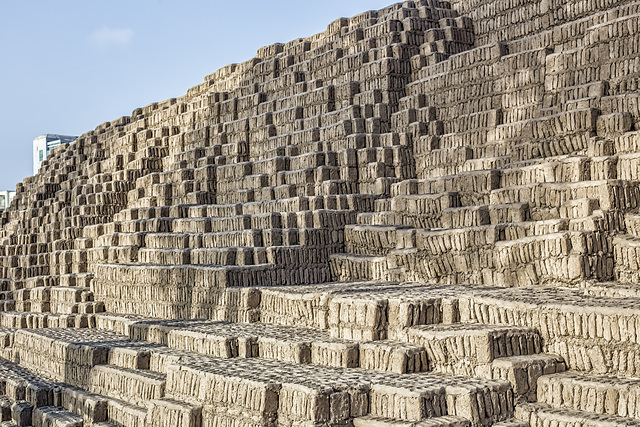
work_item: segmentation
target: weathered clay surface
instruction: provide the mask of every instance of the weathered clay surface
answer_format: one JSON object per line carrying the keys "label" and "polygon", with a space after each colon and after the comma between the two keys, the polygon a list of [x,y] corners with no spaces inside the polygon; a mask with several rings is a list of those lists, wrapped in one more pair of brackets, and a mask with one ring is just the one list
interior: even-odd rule
{"label": "weathered clay surface", "polygon": [[56,148],[37,175],[19,184],[13,205],[0,216],[0,415],[3,426],[248,427],[252,426],[431,427],[640,426],[640,38],[640,1],[600,0],[418,0],[335,20],[321,34],[261,48],[253,59],[218,70],[181,97],[146,106],[84,134],[76,142]]}

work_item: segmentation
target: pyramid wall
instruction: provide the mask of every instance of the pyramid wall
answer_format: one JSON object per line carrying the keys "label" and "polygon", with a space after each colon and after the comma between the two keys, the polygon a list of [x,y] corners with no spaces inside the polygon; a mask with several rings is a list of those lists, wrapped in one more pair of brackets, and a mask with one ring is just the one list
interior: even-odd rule
{"label": "pyramid wall", "polygon": [[407,1],[332,22],[323,33],[261,48],[251,60],[221,68],[182,96],[137,109],[55,149],[38,174],[21,182],[11,208],[0,216],[0,412],[4,426],[322,426],[621,426],[640,425],[640,261],[640,94],[640,2],[597,0],[452,0]]}

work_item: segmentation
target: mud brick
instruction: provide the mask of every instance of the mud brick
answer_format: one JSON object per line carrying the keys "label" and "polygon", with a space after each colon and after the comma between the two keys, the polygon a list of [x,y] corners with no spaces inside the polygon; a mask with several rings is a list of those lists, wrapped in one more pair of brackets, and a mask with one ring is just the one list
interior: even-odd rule
{"label": "mud brick", "polygon": [[637,283],[640,279],[638,210],[640,169],[639,2],[592,1],[408,0],[330,23],[322,33],[259,48],[254,58],[216,70],[180,97],[148,104],[53,149],[36,175],[18,183],[13,201],[0,216],[0,362],[3,420],[22,425],[95,425],[207,427],[356,425],[407,426],[636,425],[640,343]]}

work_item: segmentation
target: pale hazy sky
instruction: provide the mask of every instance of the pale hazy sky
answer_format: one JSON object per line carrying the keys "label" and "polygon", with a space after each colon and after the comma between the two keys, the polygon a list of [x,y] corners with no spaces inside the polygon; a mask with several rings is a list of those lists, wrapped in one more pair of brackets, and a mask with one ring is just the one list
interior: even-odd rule
{"label": "pale hazy sky", "polygon": [[311,35],[324,30],[332,20],[392,4],[393,0],[258,1],[150,0],[0,0],[0,190],[10,189],[32,173],[32,141],[36,136],[47,133],[79,135],[103,123],[131,113],[135,108],[185,94],[187,89],[200,83],[206,75],[230,63],[244,61],[253,57],[259,47]]}

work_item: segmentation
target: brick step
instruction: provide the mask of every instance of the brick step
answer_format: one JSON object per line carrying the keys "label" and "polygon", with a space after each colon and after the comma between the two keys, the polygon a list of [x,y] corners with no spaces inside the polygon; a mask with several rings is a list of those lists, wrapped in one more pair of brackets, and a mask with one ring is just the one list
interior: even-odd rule
{"label": "brick step", "polygon": [[12,351],[14,335],[16,329],[12,328],[0,327],[0,357],[9,360],[12,358]]}
{"label": "brick step", "polygon": [[403,221],[402,214],[394,211],[378,211],[374,212],[359,213],[357,219],[357,223],[361,225],[380,226],[395,226],[401,224]]}
{"label": "brick step", "polygon": [[261,264],[266,262],[266,248],[239,247],[200,248],[198,249],[168,248],[141,248],[138,253],[138,263],[144,264],[176,265],[191,264],[196,265],[200,264],[217,265],[246,265]]}
{"label": "brick step", "polygon": [[[515,222],[503,224],[499,229],[500,232],[504,231],[504,238],[500,240],[505,242],[514,241],[519,239],[537,236],[543,236],[571,231],[571,221],[565,218],[540,219],[536,218],[530,220],[526,220],[522,222]],[[511,206],[511,204],[505,205],[495,205],[498,206]],[[534,212],[533,216],[540,216]]]}
{"label": "brick step", "polygon": [[0,396],[0,408],[2,421],[12,420],[21,426],[51,425],[78,426],[84,422],[93,425],[107,420],[108,407],[111,403],[120,406],[125,402],[119,402],[113,399],[107,398],[58,382],[50,382],[31,372],[15,364],[3,360],[0,364],[3,379],[2,388],[4,396]]}
{"label": "brick step", "polygon": [[28,288],[11,292],[12,296],[15,301],[15,310],[22,311],[41,313],[66,314],[83,313],[85,314],[103,311],[103,305],[99,302],[95,302],[90,288],[53,286],[55,287],[42,287]]}
{"label": "brick step", "polygon": [[10,421],[12,417],[11,414],[11,406],[13,405],[14,401],[6,396],[0,396],[0,421],[5,422],[6,420],[6,422]]}
{"label": "brick step", "polygon": [[396,342],[385,340],[361,342],[359,344],[360,367],[367,370],[382,372],[392,372],[398,374],[421,372],[426,372],[428,369],[428,361],[427,354],[424,347],[402,342]]}
{"label": "brick step", "polygon": [[592,267],[587,261],[589,257],[585,250],[585,244],[593,244],[606,247],[607,243],[594,236],[579,232],[564,231],[557,233],[526,237],[515,240],[495,242],[495,270],[499,276],[498,280],[506,283],[531,283],[535,281],[542,283],[557,281],[557,282],[572,283],[592,277],[604,279],[610,278],[613,273],[612,269],[606,269],[606,256],[594,257],[597,264]]}
{"label": "brick step", "polygon": [[[341,230],[333,230],[339,234],[333,237],[331,227],[319,225],[319,228],[282,228],[254,229],[239,231],[208,233],[133,233],[141,236],[133,236],[138,240],[138,244],[122,246],[117,243],[89,250],[89,261],[94,264],[111,259],[115,261],[123,262],[127,259],[137,259],[144,252],[168,250],[185,251],[193,250],[218,249],[222,251],[244,251],[249,252],[253,250],[265,252],[266,247],[293,246],[300,245],[329,247],[342,244]],[[128,240],[130,233],[118,233],[118,236]]]}
{"label": "brick step", "polygon": [[357,255],[340,253],[342,254],[333,254],[329,256],[329,261],[331,272],[331,276],[334,281],[351,281],[374,280],[386,280],[388,267],[387,258],[383,256]]}
{"label": "brick step", "polygon": [[32,423],[33,427],[44,427],[48,426],[63,427],[84,427],[84,420],[81,416],[68,412],[60,407],[45,406],[45,407],[34,408],[32,415]]}
{"label": "brick step", "polygon": [[[57,336],[56,347],[65,351],[77,364],[68,359],[61,362],[69,369],[73,365],[76,370],[85,370],[85,380],[88,374],[88,382],[85,386],[95,393],[60,382],[48,382],[21,366],[5,361],[0,363],[3,380],[2,389],[10,401],[24,401],[25,408],[42,417],[43,423],[34,425],[68,425],[64,424],[46,424],[51,420],[75,422],[82,421],[93,425],[110,420],[120,426],[143,425],[147,416],[147,404],[153,413],[171,413],[171,407],[188,405],[175,401],[163,412],[164,399],[154,400],[164,394],[165,374],[143,370],[149,368],[150,354],[155,353],[153,366],[162,366],[167,356],[163,351],[163,347],[138,341],[131,341],[124,337],[109,332],[72,330],[62,338],[53,330],[41,336]],[[48,376],[74,380],[73,376],[58,375],[54,368],[47,371],[38,370]],[[122,366],[104,365],[105,357],[99,357],[108,351],[107,362],[115,362]],[[76,344],[83,338],[87,340],[81,345]],[[23,362],[28,363],[24,358],[17,357]],[[72,351],[79,357],[74,358]],[[54,353],[47,353],[52,358]]]}
{"label": "brick step", "polygon": [[111,223],[104,227],[95,229],[101,233],[98,235],[109,234],[116,232],[130,233],[139,232],[171,232],[171,223],[174,218],[166,217],[154,217],[156,218],[129,220],[127,220]]}
{"label": "brick step", "polygon": [[640,131],[636,130],[619,135],[612,138],[614,145],[615,153],[620,154],[637,154],[640,150]]}
{"label": "brick step", "polygon": [[541,352],[541,344],[539,335],[532,329],[509,326],[468,324],[458,323],[447,325],[422,325],[410,327],[407,332],[409,341],[415,344],[425,346],[427,353],[427,357],[431,370],[452,375],[479,376],[490,376],[490,364],[499,358],[516,356],[537,354]]}
{"label": "brick step", "polygon": [[[401,373],[426,371],[427,367],[426,355],[424,348],[407,343],[383,340],[379,341],[361,342],[332,338],[330,333],[316,330],[266,324],[234,324],[206,321],[146,321],[140,318],[130,323],[126,318],[118,319],[119,316],[109,315],[110,322],[97,321],[97,325],[118,330],[128,329],[131,339],[142,339],[167,346],[173,349],[192,352],[220,358],[251,357],[283,361],[289,363],[349,368],[359,367],[372,371]],[[113,322],[119,322],[123,326],[115,326]]]}
{"label": "brick step", "polygon": [[529,423],[527,422],[515,420],[516,419],[513,418],[493,424],[493,427],[530,427]]}
{"label": "brick step", "polygon": [[544,427],[555,424],[570,427],[602,426],[603,427],[627,427],[640,426],[640,421],[636,419],[607,415],[602,415],[583,412],[566,409],[561,409],[553,408],[547,405],[538,403],[523,403],[516,406],[515,417],[518,419],[528,423],[530,427]]}
{"label": "brick step", "polygon": [[113,238],[117,238],[117,243],[108,246],[119,246],[121,241],[125,242],[131,239],[135,239],[139,243],[135,246],[141,247],[161,249],[182,249],[208,247],[246,247],[263,246],[262,241],[263,233],[259,230],[248,230],[244,231],[211,233],[187,233],[153,232],[119,233]]}
{"label": "brick step", "polygon": [[[2,369],[5,380],[5,389],[8,397],[15,400],[23,400],[35,407],[47,407],[52,406],[61,407],[68,411],[80,416],[90,423],[103,421],[107,419],[108,408],[114,405],[117,407],[126,406],[124,402],[108,397],[101,396],[63,383],[49,383],[41,379],[36,375],[17,365],[7,362],[2,362]],[[115,378],[124,374],[130,377],[143,377],[149,383],[165,377],[161,375],[147,371],[138,371],[106,365],[96,365],[97,370],[102,371],[95,374],[96,381],[107,370],[112,373],[115,371]],[[108,387],[96,387],[108,389]],[[108,390],[111,394],[114,390]]]}
{"label": "brick step", "polygon": [[551,182],[572,182],[587,181],[591,179],[591,167],[592,159],[584,156],[560,156],[556,157],[550,157],[543,159],[535,159],[531,161],[516,162],[512,163],[508,167],[501,170],[500,187],[508,187],[516,185],[525,185],[534,183]]}
{"label": "brick step", "polygon": [[463,166],[463,172],[467,172],[482,171],[500,169],[506,166],[511,162],[511,158],[508,156],[498,156],[496,157],[484,157],[472,159],[466,161]]}
{"label": "brick step", "polygon": [[[639,350],[633,327],[628,329],[629,321],[634,318],[638,300],[634,298],[619,298],[601,297],[596,300],[583,294],[582,290],[562,289],[551,287],[544,287],[533,294],[525,295],[525,288],[518,288],[490,296],[486,294],[482,297],[464,297],[459,301],[460,321],[476,321],[482,323],[504,323],[513,315],[514,322],[536,328],[542,337],[545,352],[561,355],[568,369],[574,369],[592,373],[606,373],[622,376],[638,376],[638,371],[634,362],[636,354]],[[566,328],[561,322],[542,320],[552,318],[571,320]],[[515,320],[529,315],[533,316],[532,320],[523,322]],[[615,312],[622,320],[612,320]],[[544,314],[540,311],[540,306],[547,310]],[[603,322],[595,321],[601,317]]]}
{"label": "brick step", "polygon": [[[604,96],[606,96],[609,88],[609,83],[605,81],[593,81],[588,84],[573,86],[565,86],[553,94],[555,103],[563,106],[566,104],[571,102],[576,103],[582,100],[591,99],[598,99]],[[555,56],[557,54],[551,54]]]}
{"label": "brick step", "polygon": [[64,314],[42,313],[11,311],[0,311],[0,326],[6,328],[24,329],[41,328],[88,328],[93,320],[95,314]]}
{"label": "brick step", "polygon": [[405,226],[361,225],[347,225],[345,228],[345,246],[346,252],[352,254],[375,255],[386,255],[398,245],[396,241],[398,231],[409,228]]}
{"label": "brick step", "polygon": [[60,400],[53,403],[53,406],[62,408],[69,412],[82,417],[87,424],[92,425],[101,422],[106,422],[108,418],[108,411],[109,399],[86,391],[80,388],[65,385],[61,387]]}
{"label": "brick step", "polygon": [[436,179],[442,176],[456,175],[462,171],[464,163],[473,158],[473,150],[469,147],[462,147],[451,149],[444,148],[431,150],[429,153],[422,156],[416,156],[416,174],[420,177]]}
{"label": "brick step", "polygon": [[105,424],[110,427],[109,424],[114,424],[117,426],[144,426],[148,415],[148,411],[147,407],[138,406],[126,401],[115,399],[108,399],[107,411],[108,415],[108,419]]}
{"label": "brick step", "polygon": [[347,221],[356,214],[347,210],[326,209],[304,210],[293,212],[270,212],[228,216],[219,216],[215,218],[199,217],[195,215],[206,215],[211,209],[202,208],[197,210],[191,209],[188,213],[194,217],[184,218],[174,218],[170,217],[142,220],[125,220],[119,224],[119,230],[113,233],[106,232],[96,239],[95,246],[119,245],[139,245],[140,238],[144,238],[144,232],[152,232],[156,233],[169,232],[180,234],[230,232],[257,229],[282,228],[304,228],[312,224],[334,226]]}
{"label": "brick step", "polygon": [[[259,288],[261,322],[278,325],[289,326],[296,326],[324,330],[330,327],[330,319],[336,327],[339,323],[340,316],[329,316],[329,305],[332,297],[343,292],[349,293],[360,290],[368,295],[373,299],[373,294],[385,290],[391,292],[391,288],[397,287],[398,283],[372,282],[355,282],[342,283],[320,284],[309,286]],[[380,329],[383,317],[373,314],[370,319],[372,331]],[[380,339],[379,335],[372,335],[370,339]]]}
{"label": "brick step", "polygon": [[148,414],[145,426],[152,427],[163,427],[170,423],[169,425],[184,426],[198,426],[201,420],[203,408],[200,406],[178,401],[168,398],[152,400],[149,404]]}
{"label": "brick step", "polygon": [[622,298],[640,298],[640,286],[634,283],[614,282],[587,282],[583,288],[585,295],[597,297]]}
{"label": "brick step", "polygon": [[613,255],[615,267],[614,266],[615,277],[617,281],[629,283],[637,283],[640,279],[640,266],[637,261],[640,253],[640,238],[633,235],[624,234],[613,237]]}
{"label": "brick step", "polygon": [[570,200],[562,204],[560,208],[560,218],[576,219],[580,219],[591,216],[596,212],[601,213],[599,204],[599,200],[587,198],[579,199]]}
{"label": "brick step", "polygon": [[444,192],[446,193],[398,195],[391,198],[390,209],[396,212],[402,212],[402,225],[412,226],[418,228],[425,228],[440,227],[442,212],[448,208],[452,208],[461,206],[460,198],[457,192]]}
{"label": "brick step", "polygon": [[166,375],[151,371],[129,369],[110,365],[98,365],[91,368],[89,376],[89,380],[88,389],[90,392],[125,401],[140,406],[144,406],[150,400],[164,397],[166,381]]}
{"label": "brick step", "polygon": [[[498,157],[505,155],[496,148],[501,147],[492,143],[491,136],[494,132],[495,126],[481,127],[472,127],[457,132],[451,133],[438,134],[440,150],[459,153],[455,162],[458,163],[457,171],[463,171],[468,170],[465,165],[470,162],[476,159]],[[434,160],[429,160],[426,162],[431,162]],[[421,165],[426,165],[422,161]],[[445,120],[444,125],[448,124]],[[436,132],[440,132],[439,128]],[[428,132],[433,132],[433,129]],[[436,121],[435,124],[440,123]]]}
{"label": "brick step", "polygon": [[[148,347],[130,340],[126,337],[112,332],[89,329],[64,329],[46,328],[44,329],[23,329],[15,332],[13,349],[15,353],[14,358],[19,361],[21,367],[43,374],[55,381],[60,381],[78,387],[88,389],[94,382],[91,369],[100,365],[112,364],[107,368],[115,370],[149,369],[149,351]],[[68,372],[68,358],[73,358],[74,373]]]}
{"label": "brick step", "polygon": [[331,245],[324,248],[320,246],[290,244],[286,245],[271,246],[264,248],[255,247],[227,248],[223,247],[190,249],[171,249],[141,248],[138,252],[138,264],[165,265],[201,265],[238,266],[268,264],[287,264],[289,268],[301,265],[327,263],[329,254],[332,250]]}
{"label": "brick step", "polygon": [[494,224],[510,224],[528,221],[530,218],[529,205],[525,203],[508,203],[510,204],[492,205],[481,205],[469,207],[449,208],[443,210],[442,215],[442,227],[447,229],[462,228]]}
{"label": "brick step", "polygon": [[[241,324],[200,320],[186,321],[160,321],[137,319],[132,323],[128,324],[126,328],[133,339],[140,339],[159,344],[166,345],[171,349],[192,352],[219,358],[262,358],[297,364],[311,364],[323,366],[350,367],[358,367],[358,343],[332,339],[328,333],[314,330],[265,324]],[[113,321],[118,321],[118,316],[110,316]],[[119,321],[127,323],[126,318]],[[107,327],[114,327],[109,322]]]}
{"label": "brick step", "polygon": [[128,206],[136,208],[144,208],[155,207],[159,206],[157,197],[153,196],[145,196],[134,199],[131,195],[129,196],[130,200]]}
{"label": "brick step", "polygon": [[60,280],[59,284],[60,286],[81,287],[85,288],[90,287],[91,282],[95,276],[93,273],[79,273],[75,274],[61,275],[59,277]]}
{"label": "brick step", "polygon": [[537,401],[558,409],[568,409],[590,413],[635,418],[640,424],[640,409],[635,405],[640,393],[640,380],[634,379],[600,375],[587,375],[583,373],[570,371],[559,374],[542,376],[538,381]]}
{"label": "brick step", "polygon": [[566,367],[562,358],[558,355],[545,353],[540,353],[536,354],[496,358],[491,364],[488,378],[497,379],[505,379],[511,382],[515,394],[521,396],[530,401],[535,401],[539,378],[543,375],[547,375],[564,372]]}
{"label": "brick step", "polygon": [[458,315],[455,302],[451,300],[452,294],[443,289],[435,291],[424,286],[391,282],[350,282],[348,288],[342,283],[338,283],[293,289],[281,288],[261,289],[261,313],[263,322],[286,325],[299,324],[318,329],[328,329],[332,337],[352,340],[365,341],[390,340],[407,343],[407,328],[416,325],[455,322]]}
{"label": "brick step", "polygon": [[410,421],[379,417],[368,415],[362,417],[354,418],[353,423],[354,427],[471,427],[470,421],[461,417],[445,415],[420,421]]}
{"label": "brick step", "polygon": [[[396,229],[396,249],[388,248],[382,250],[372,245],[370,250],[363,248],[361,252],[377,254],[371,255],[337,253],[329,256],[333,280],[395,280],[390,269],[403,268],[412,274],[396,280],[424,281],[429,280],[482,281],[488,283],[512,283],[512,275],[525,268],[514,264],[513,255],[529,257],[527,262],[535,264],[536,273],[545,277],[552,273],[558,278],[568,282],[597,273],[606,278],[611,272],[605,269],[586,271],[580,263],[570,274],[565,268],[548,272],[550,262],[568,262],[568,258],[585,259],[584,243],[595,244],[606,247],[606,243],[599,240],[600,236],[586,233],[587,229],[568,231],[571,223],[567,218],[547,221],[528,221],[517,223],[498,224],[442,229]],[[454,258],[462,255],[467,265],[474,265],[481,277],[455,277],[459,274],[468,274],[469,270]],[[492,214],[521,214],[520,210],[511,208],[525,205],[505,205],[496,207]],[[527,246],[539,248],[544,252],[519,253],[515,250]],[[413,266],[415,255],[429,261]],[[553,260],[540,264],[545,254],[553,255]],[[497,221],[504,221],[499,216],[495,215]],[[564,271],[565,277],[559,274]]]}
{"label": "brick step", "polygon": [[[577,217],[570,220],[569,227],[569,231],[594,232],[601,232],[618,233],[624,230],[624,213],[616,210],[612,211],[605,211],[598,209],[594,210],[589,216],[579,217],[585,212],[584,205],[578,204],[579,205],[570,204],[568,215],[572,215]],[[561,209],[561,215],[565,215],[565,205]]]}
{"label": "brick step", "polygon": [[[543,183],[505,187],[491,191],[490,204],[498,204],[520,202],[527,202],[532,210],[556,208],[569,200],[582,199],[597,199],[602,210],[621,209],[631,209],[636,208],[635,195],[638,191],[638,184],[633,181],[611,180],[600,180],[571,183]],[[614,192],[618,196],[613,196]]]}
{"label": "brick step", "polygon": [[626,231],[628,234],[634,237],[640,237],[640,214],[630,213],[625,213],[624,220]]}
{"label": "brick step", "polygon": [[57,385],[53,382],[41,378],[33,372],[10,362],[5,360],[0,360],[0,371],[1,375],[0,386],[1,394],[7,397],[10,401],[14,402],[23,401],[33,406],[48,406],[54,404],[54,391]]}
{"label": "brick step", "polygon": [[241,216],[237,216],[222,218],[177,218],[172,221],[172,231],[179,233],[189,232],[194,233],[204,233],[230,231],[239,231],[253,228],[251,222],[251,217],[242,215]]}
{"label": "brick step", "polygon": [[10,410],[11,415],[10,420],[2,423],[2,426],[17,427],[30,427],[32,424],[32,416],[34,408],[30,403],[24,401],[20,402],[15,402],[11,405]]}
{"label": "brick step", "polygon": [[[210,380],[214,388],[234,384],[233,389],[242,394],[249,387],[255,397],[250,406],[248,401],[243,406],[243,417],[254,416],[264,419],[277,416],[279,420],[322,421],[330,419],[336,422],[344,422],[351,418],[367,415],[410,421],[420,421],[448,414],[467,418],[473,425],[508,418],[513,403],[510,387],[507,382],[452,378],[430,374],[413,374],[409,383],[403,377],[391,374],[374,374],[356,370],[346,372],[338,369],[287,365],[282,363],[253,359],[216,359],[193,360],[185,359],[168,367],[167,392],[179,399],[189,396],[204,405],[203,422],[212,418],[206,407],[214,402],[228,406],[227,398],[237,402],[246,401],[231,394],[222,398],[201,388],[194,396],[191,385]],[[294,400],[305,405],[292,405]],[[306,405],[312,401],[317,403],[313,405]]]}
{"label": "brick step", "polygon": [[98,264],[93,288],[96,300],[103,301],[107,312],[136,314],[150,317],[179,319],[200,318],[231,321],[251,321],[255,311],[251,301],[240,299],[229,305],[227,298],[234,298],[242,293],[242,289],[256,286],[301,285],[327,282],[330,276],[329,266],[325,264],[311,263],[304,265],[289,265],[282,263],[237,266],[130,264]]}
{"label": "brick step", "polygon": [[[568,109],[564,111],[530,120],[528,124],[523,128],[522,136],[524,140],[531,139],[533,146],[537,147],[540,151],[521,152],[520,154],[528,154],[533,156],[520,156],[521,160],[532,158],[568,154],[565,150],[569,148],[575,149],[577,147],[569,147],[561,145],[555,145],[564,137],[569,135],[574,136],[588,132],[595,132],[596,128],[596,123],[599,113],[596,109],[589,106],[584,107],[578,104],[574,104],[572,109]],[[553,140],[553,137],[557,139],[556,144],[553,144],[545,146],[544,142]],[[562,141],[563,144],[569,141]]]}
{"label": "brick step", "polygon": [[[551,116],[565,112],[586,109],[594,109],[599,112],[602,104],[602,97],[586,96],[584,97],[577,97],[574,99],[568,100],[564,103],[559,106],[550,107],[544,111],[545,115]],[[598,116],[597,120],[598,122],[601,116]],[[597,123],[596,128],[597,130]]]}
{"label": "brick step", "polygon": [[454,203],[445,207],[470,206],[489,203],[489,196],[492,190],[499,188],[500,174],[498,170],[493,169],[485,170],[462,172],[455,175],[438,176],[437,178],[429,178],[421,177],[418,179],[409,179],[403,180],[397,184],[392,185],[391,192],[391,196],[414,195],[443,194],[457,194],[458,200],[453,200]]}
{"label": "brick step", "polygon": [[[263,322],[320,329],[329,329],[334,337],[363,340],[388,339],[406,342],[406,328],[415,325],[458,322],[488,324],[508,324],[537,329],[541,335],[544,352],[561,355],[568,368],[594,372],[636,376],[640,373],[630,357],[638,348],[637,337],[630,331],[636,327],[627,326],[638,314],[640,301],[636,298],[589,297],[581,289],[558,288],[555,284],[547,286],[525,286],[513,288],[496,288],[491,286],[402,284],[394,282],[351,282],[289,288],[283,287],[261,288],[260,312]],[[598,352],[587,352],[587,348],[598,348]]]}

